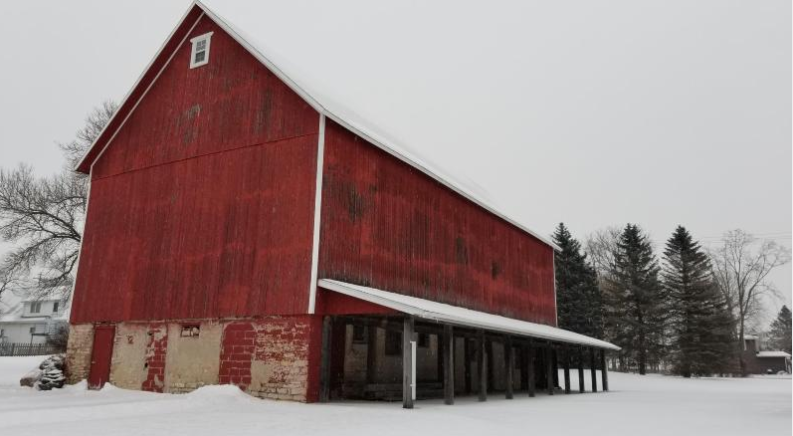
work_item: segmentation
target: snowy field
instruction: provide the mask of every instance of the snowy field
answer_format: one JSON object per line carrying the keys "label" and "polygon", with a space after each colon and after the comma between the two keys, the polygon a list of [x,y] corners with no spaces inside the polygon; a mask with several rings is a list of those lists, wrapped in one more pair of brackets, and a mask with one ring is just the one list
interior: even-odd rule
{"label": "snowy field", "polygon": [[[644,377],[610,372],[611,391],[607,393],[526,397],[519,395],[513,401],[494,395],[483,405],[471,398],[458,399],[456,406],[444,406],[441,401],[419,401],[413,411],[402,410],[399,403],[298,404],[254,399],[229,386],[207,387],[186,395],[159,394],[122,390],[109,386],[98,392],[86,390],[84,384],[49,392],[39,392],[18,386],[18,378],[41,361],[41,357],[0,357],[0,435],[103,435],[124,436],[187,435],[194,436],[213,435],[341,435],[350,436],[422,435],[432,428],[434,434],[464,435],[527,434],[636,436],[641,435],[791,435],[791,377],[762,377],[746,379],[686,379],[653,375]],[[578,387],[574,376],[573,389]]]}

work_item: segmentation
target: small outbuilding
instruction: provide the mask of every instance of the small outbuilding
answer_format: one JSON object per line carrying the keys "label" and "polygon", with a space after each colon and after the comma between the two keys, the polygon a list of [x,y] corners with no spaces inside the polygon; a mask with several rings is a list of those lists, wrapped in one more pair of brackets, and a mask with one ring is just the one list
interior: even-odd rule
{"label": "small outbuilding", "polygon": [[491,391],[511,397],[517,392],[557,391],[560,367],[569,394],[572,366],[582,390],[586,367],[593,390],[608,388],[604,354],[615,345],[557,328],[553,243],[445,176],[340,103],[323,99],[310,77],[279,65],[258,38],[255,16],[267,12],[251,2],[219,1],[193,3],[76,169],[90,177],[90,200],[72,304],[68,365],[71,382],[86,378],[92,388],[110,382],[120,387],[161,392],[186,392],[208,384],[233,384],[256,396],[310,402],[343,399],[400,399],[410,408],[415,398],[443,397],[451,404],[456,395],[476,394],[483,401]]}

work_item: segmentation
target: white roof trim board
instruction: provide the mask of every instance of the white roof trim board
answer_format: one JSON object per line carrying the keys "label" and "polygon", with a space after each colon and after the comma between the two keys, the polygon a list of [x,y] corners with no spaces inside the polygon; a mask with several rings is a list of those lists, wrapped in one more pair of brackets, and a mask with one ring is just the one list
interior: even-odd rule
{"label": "white roof trim board", "polygon": [[757,353],[756,357],[759,358],[778,358],[782,357],[787,358],[791,358],[791,355],[786,352],[782,351],[762,351],[758,353]]}
{"label": "white roof trim board", "polygon": [[[377,134],[377,128],[371,125],[364,119],[342,105],[325,98],[320,100],[321,92],[311,91],[302,83],[293,79],[274,63],[260,44],[255,44],[254,40],[204,3],[197,0],[192,4],[200,7],[206,14],[289,87],[318,112],[337,123],[368,142],[424,173],[443,185],[486,210],[557,250],[561,249],[552,240],[533,231],[518,221],[510,217],[485,200],[476,195],[459,183],[454,182],[444,173],[400,146],[393,139],[389,140],[385,139],[383,134]],[[172,35],[189,13],[189,9],[171,34]],[[223,2],[216,2],[218,6],[222,7]],[[122,105],[126,103],[130,90]]]}
{"label": "white roof trim board", "polygon": [[408,314],[421,319],[442,323],[501,332],[540,339],[611,350],[620,350],[620,347],[607,342],[569,331],[545,325],[528,322],[423,299],[358,285],[327,279],[320,279],[317,284],[322,288]]}

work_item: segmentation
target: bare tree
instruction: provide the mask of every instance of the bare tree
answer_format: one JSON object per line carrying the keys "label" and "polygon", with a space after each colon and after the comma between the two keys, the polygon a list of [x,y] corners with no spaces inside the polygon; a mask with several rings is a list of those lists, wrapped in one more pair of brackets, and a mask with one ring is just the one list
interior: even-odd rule
{"label": "bare tree", "polygon": [[584,243],[584,250],[588,258],[597,271],[598,275],[601,279],[611,270],[615,260],[615,252],[617,254],[618,244],[622,230],[619,227],[611,226],[596,231],[586,236]]}
{"label": "bare tree", "polygon": [[11,245],[11,249],[0,260],[0,296],[7,289],[18,289],[34,294],[45,295],[55,288],[70,284],[78,256],[87,199],[88,178],[73,171],[75,165],[100,133],[112,115],[116,107],[113,102],[106,102],[89,114],[84,127],[77,132],[76,139],[60,146],[66,158],[66,167],[59,174],[49,177],[37,177],[29,165],[21,165],[15,169],[0,169],[0,238]]}
{"label": "bare tree", "polygon": [[762,311],[762,298],[778,297],[778,293],[772,284],[766,280],[772,270],[789,262],[791,258],[790,250],[770,240],[760,240],[741,230],[733,230],[724,234],[719,248],[710,250],[715,279],[727,302],[728,307],[734,315],[737,322],[738,355],[741,373],[746,375],[746,365],[742,353],[747,322]]}

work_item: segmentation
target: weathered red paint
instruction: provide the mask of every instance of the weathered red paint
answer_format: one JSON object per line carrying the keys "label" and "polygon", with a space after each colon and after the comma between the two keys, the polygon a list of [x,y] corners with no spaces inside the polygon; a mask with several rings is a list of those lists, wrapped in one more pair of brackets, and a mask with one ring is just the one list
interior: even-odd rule
{"label": "weathered red paint", "polygon": [[199,68],[189,69],[190,44],[183,44],[93,167],[90,202],[72,310],[72,322],[216,318],[305,313],[308,304],[319,115],[210,19],[203,17],[188,37],[213,31],[210,64]]}
{"label": "weathered red paint", "polygon": [[[305,387],[305,401],[318,400],[323,315],[396,313],[390,309],[319,289],[315,315],[307,315],[310,279],[319,124],[319,114],[198,9],[194,7],[78,169],[91,175],[91,196],[71,314],[72,324],[153,320],[146,358],[148,373],[142,389],[162,391],[168,338],[161,321],[177,322],[233,320],[223,332],[219,382],[232,383],[265,396]],[[335,279],[526,320],[554,325],[556,319],[551,247],[329,120],[326,129],[322,199],[319,278]],[[95,352],[99,358],[91,369],[91,382],[100,384],[108,379],[112,346],[112,326],[96,329]],[[213,31],[209,65],[189,69],[190,44],[179,42]],[[334,347],[331,359],[331,389],[338,392],[344,347]],[[251,361],[267,361],[273,370],[259,386],[251,386]],[[338,324],[333,327],[332,342],[343,344],[345,330]]]}
{"label": "weathered red paint", "polygon": [[148,331],[148,340],[146,350],[146,360],[145,364],[147,371],[147,378],[143,383],[141,389],[146,391],[157,392],[163,392],[165,376],[166,357],[168,337],[167,331],[167,325],[163,324],[150,325]]}
{"label": "weathered red paint", "polygon": [[219,379],[219,384],[233,384],[238,386],[243,390],[247,389],[251,381],[251,365],[256,349],[257,330],[252,322],[235,322],[226,326],[223,333],[221,354],[220,358]]}
{"label": "weathered red paint", "polygon": [[109,379],[115,333],[115,325],[101,325],[95,327],[91,358],[91,365],[88,380],[88,385],[90,389],[101,389]]}
{"label": "weathered red paint", "polygon": [[355,298],[333,292],[328,290],[319,289],[320,298],[318,298],[319,304],[317,307],[317,312],[327,315],[348,315],[352,314],[381,315],[393,315],[398,314],[398,312],[382,306]]}
{"label": "weathered red paint", "polygon": [[555,302],[551,247],[459,195],[412,167],[361,139],[335,123],[328,121],[325,136],[325,159],[322,208],[319,276],[364,285],[510,317],[551,325],[555,325]]}

